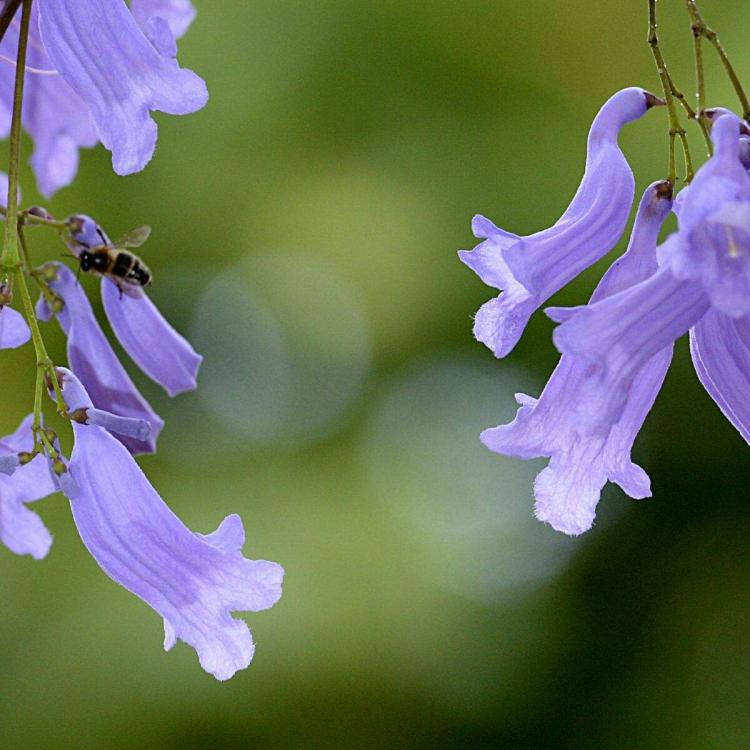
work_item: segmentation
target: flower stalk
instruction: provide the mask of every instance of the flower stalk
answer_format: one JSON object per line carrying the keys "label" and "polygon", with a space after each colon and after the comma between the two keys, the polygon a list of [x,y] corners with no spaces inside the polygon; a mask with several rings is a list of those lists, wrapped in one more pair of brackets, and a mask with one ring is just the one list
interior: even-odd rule
{"label": "flower stalk", "polygon": [[669,141],[668,182],[675,184],[677,177],[676,173],[675,142],[676,138],[680,139],[684,155],[686,174],[685,181],[689,183],[693,179],[694,172],[685,129],[681,126],[678,115],[675,100],[682,102],[688,106],[684,96],[674,86],[661,51],[657,31],[656,0],[649,0],[649,25],[648,40],[660,79],[667,107],[669,126]]}
{"label": "flower stalk", "polygon": [[[750,118],[750,103],[737,74],[729,59],[727,54],[720,41],[716,32],[706,24],[698,8],[695,0],[686,0],[687,9],[691,19],[692,29],[695,43],[696,66],[698,81],[698,89],[699,101],[705,101],[705,86],[703,78],[701,38],[707,40],[715,49],[735,90],[743,111],[742,115],[744,119]],[[702,104],[699,103],[699,108],[702,113]]]}

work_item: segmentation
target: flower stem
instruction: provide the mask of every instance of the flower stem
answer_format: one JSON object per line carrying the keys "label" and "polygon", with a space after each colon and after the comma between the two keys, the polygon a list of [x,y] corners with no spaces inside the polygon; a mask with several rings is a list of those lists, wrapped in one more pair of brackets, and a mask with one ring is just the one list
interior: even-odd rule
{"label": "flower stem", "polygon": [[[43,341],[26,281],[24,270],[20,267],[16,269],[17,286],[19,290],[25,315],[31,331],[32,340],[36,356],[37,368],[49,374],[55,394],[58,412],[64,416],[67,409],[56,375],[53,363],[48,354]],[[36,398],[35,401],[35,421],[39,416],[36,412]]]}
{"label": "flower stem", "polygon": [[[686,0],[688,12],[690,16],[695,43],[696,65],[699,69],[698,90],[700,99],[705,100],[705,94],[702,70],[702,51],[699,39],[706,39],[715,49],[735,90],[743,111],[743,118],[750,119],[750,102],[725,50],[721,44],[716,32],[707,25],[697,7],[696,0]],[[703,111],[700,103],[699,108]]]}
{"label": "flower stem", "polygon": [[20,263],[17,234],[18,218],[18,193],[21,149],[21,132],[23,91],[26,67],[26,60],[32,0],[23,0],[22,12],[17,55],[13,105],[10,136],[10,153],[8,173],[9,182],[3,251],[0,263],[6,273],[11,272],[19,267]]}
{"label": "flower stem", "polygon": [[668,180],[673,185],[676,181],[675,138],[679,138],[683,147],[686,169],[686,181],[691,182],[693,175],[692,162],[689,151],[686,133],[680,123],[674,99],[684,100],[684,95],[676,96],[674,86],[669,74],[665,61],[660,49],[657,31],[656,8],[656,0],[648,0],[649,10],[649,31],[647,40],[651,50],[661,82],[668,113],[669,129],[669,153]]}
{"label": "flower stem", "polygon": [[42,398],[44,382],[44,374],[42,368],[37,367],[35,387],[34,407],[33,414],[32,430],[34,438],[34,449],[38,451],[41,447],[39,440],[38,433],[42,425],[41,414],[42,416]]}

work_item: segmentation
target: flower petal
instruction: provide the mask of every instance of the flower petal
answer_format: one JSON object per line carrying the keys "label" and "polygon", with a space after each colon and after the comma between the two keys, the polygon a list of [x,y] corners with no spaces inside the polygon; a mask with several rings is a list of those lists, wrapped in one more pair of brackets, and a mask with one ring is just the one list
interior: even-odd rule
{"label": "flower petal", "polygon": [[691,353],[696,371],[702,384],[724,414],[746,441],[750,444],[750,318],[735,320],[715,310],[710,310],[690,331]]}
{"label": "flower petal", "polygon": [[170,396],[189,390],[197,387],[196,375],[203,358],[194,351],[192,347],[164,318],[142,289],[135,294],[122,294],[114,283],[103,277],[101,285],[102,298],[105,312],[115,334],[127,353],[146,375],[163,387]]}
{"label": "flower petal", "polygon": [[124,2],[118,0],[40,0],[40,26],[44,46],[54,66],[69,85],[87,105],[95,122],[100,140],[113,153],[113,168],[119,174],[129,174],[141,170],[151,158],[156,144],[156,124],[150,116],[150,109],[173,114],[186,114],[202,108],[208,99],[204,82],[191,71],[179,67],[176,61],[160,54],[144,35]]}
{"label": "flower petal", "polygon": [[[247,560],[238,549],[245,535],[236,517],[229,516],[213,534],[204,536],[191,532],[161,499],[126,449],[102,427],[73,423],[75,443],[69,469],[79,489],[70,501],[74,519],[83,542],[106,574],[154,608],[165,619],[165,646],[170,648],[176,636],[196,648],[202,668],[221,680],[228,679],[238,670],[248,666],[253,656],[254,646],[247,624],[230,616],[232,611],[259,611],[273,606],[280,597],[283,569],[276,562]],[[65,401],[81,408],[81,387],[71,372],[61,368]]]}
{"label": "flower petal", "polygon": [[[20,555],[28,554],[35,559],[43,559],[52,545],[52,536],[37,515],[25,507],[25,503],[41,499],[57,491],[48,470],[45,458],[38,454],[31,462],[18,467],[12,477],[0,476],[0,541],[14,553]],[[30,415],[23,420],[14,434],[0,439],[0,450],[15,453],[33,450],[33,441],[31,427],[34,416]]]}
{"label": "flower petal", "polygon": [[517,342],[531,313],[552,295],[614,247],[624,230],[633,200],[634,180],[630,168],[617,143],[618,134],[623,125],[642,116],[653,103],[654,97],[642,89],[628,88],[617,93],[605,103],[593,122],[589,135],[585,173],[574,198],[561,218],[550,228],[526,237],[516,237],[483,220],[487,239],[472,251],[459,253],[462,261],[474,269],[487,284],[505,290],[499,301],[485,306],[476,317],[475,336],[489,346],[498,357],[505,356]]}
{"label": "flower petal", "polygon": [[28,342],[31,336],[30,330],[23,317],[20,313],[13,309],[6,306],[0,308],[0,349],[12,348],[16,348],[23,345]]}
{"label": "flower petal", "polygon": [[[151,425],[151,432],[146,440],[139,440],[135,437],[120,436],[120,440],[134,453],[150,453],[155,451],[157,439],[164,423],[140,393],[117,358],[94,316],[93,311],[84,291],[70,270],[60,264],[56,264],[58,277],[50,286],[65,301],[65,307],[57,316],[58,321],[68,337],[68,359],[70,366],[86,387],[96,407],[120,416],[145,421]],[[44,311],[40,310],[40,317],[44,317]]]}

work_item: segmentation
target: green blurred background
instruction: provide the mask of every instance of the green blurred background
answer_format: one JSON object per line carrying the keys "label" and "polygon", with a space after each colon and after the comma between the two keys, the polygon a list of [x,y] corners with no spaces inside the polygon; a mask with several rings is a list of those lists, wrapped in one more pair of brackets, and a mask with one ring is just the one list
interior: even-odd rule
{"label": "green blurred background", "polygon": [[[155,273],[152,298],[205,356],[198,392],[171,400],[138,373],[133,377],[167,421],[158,455],[140,461],[160,493],[192,529],[207,532],[235,510],[245,519],[250,556],[280,561],[287,568],[283,599],[273,610],[246,616],[258,644],[255,662],[228,683],[215,683],[184,644],[164,655],[160,617],[101,573],[79,541],[64,498],[56,495],[35,505],[56,537],[43,563],[0,551],[1,742],[7,748],[645,748],[742,748],[750,746],[750,567],[746,445],[700,388],[682,342],[664,389],[636,445],[635,458],[651,473],[655,498],[635,503],[610,486],[604,493],[597,526],[583,538],[568,539],[533,520],[531,482],[544,462],[515,462],[486,452],[477,433],[512,417],[515,390],[537,394],[556,361],[549,320],[537,314],[513,356],[499,362],[471,336],[471,314],[494,293],[457,260],[456,250],[473,246],[469,219],[478,211],[521,235],[550,225],[562,212],[581,178],[587,127],[604,98],[625,85],[658,86],[646,43],[646,1],[585,2],[290,0],[198,2],[199,18],[181,45],[180,61],[206,77],[212,97],[207,109],[187,118],[161,117],[157,158],[142,174],[124,179],[112,175],[104,150],[83,153],[80,179],[46,205],[55,215],[89,212],[114,235],[145,222],[155,229],[142,254]],[[625,129],[621,140],[641,188],[666,174],[665,113],[657,111]],[[31,408],[34,364],[30,348],[3,353],[3,429],[7,434]],[[750,18],[741,0],[704,0],[702,5],[742,73],[750,68]],[[691,39],[682,2],[662,0],[663,47],[680,86],[692,91]],[[606,261],[555,297],[555,304],[579,304],[587,298]],[[735,104],[716,62],[709,56],[709,105]],[[31,249],[40,261],[58,250],[40,230]],[[55,324],[44,329],[59,362],[65,344]],[[25,173],[25,203],[39,200]]]}

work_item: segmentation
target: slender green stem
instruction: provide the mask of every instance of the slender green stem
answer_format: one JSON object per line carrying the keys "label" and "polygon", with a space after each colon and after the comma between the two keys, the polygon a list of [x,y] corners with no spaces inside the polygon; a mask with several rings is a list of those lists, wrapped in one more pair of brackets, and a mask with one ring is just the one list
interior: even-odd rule
{"label": "slender green stem", "polygon": [[701,131],[709,156],[712,154],[712,144],[706,122],[706,117],[702,114],[703,110],[701,109],[697,112],[690,106],[681,90],[676,87],[670,73],[667,73],[672,94],[682,107],[688,119],[695,121],[698,125]]}
{"label": "slender green stem", "polygon": [[16,277],[18,281],[17,287],[19,290],[25,315],[31,331],[32,340],[36,356],[37,367],[49,375],[55,395],[58,412],[64,416],[67,409],[59,384],[53,363],[48,354],[42,338],[23,269],[17,268]]}
{"label": "slender green stem", "polygon": [[688,143],[687,135],[683,129],[682,131],[677,134],[681,142],[686,172],[685,182],[688,184],[692,181],[695,175]]}
{"label": "slender green stem", "polygon": [[686,134],[680,123],[675,103],[675,96],[673,92],[673,85],[663,56],[660,49],[657,31],[656,8],[656,0],[649,0],[649,24],[648,43],[651,48],[667,106],[669,126],[669,148],[668,179],[673,185],[676,181],[675,138],[679,138],[682,144],[685,155],[686,173],[687,182],[692,178],[692,163],[687,146]]}
{"label": "slender green stem", "polygon": [[[18,211],[18,219],[19,225],[40,226],[46,226],[55,229],[59,234],[68,228],[68,223],[63,220],[57,220],[43,217],[31,212],[31,209]],[[7,216],[8,211],[5,205],[0,204],[0,216]]]}
{"label": "slender green stem", "polygon": [[27,273],[32,274],[33,270],[31,259],[27,243],[21,225],[18,228],[18,236],[20,244],[23,263],[25,269]]}
{"label": "slender green stem", "polygon": [[[29,212],[27,209],[19,213],[19,221],[25,225],[32,225],[45,226],[53,228],[59,233],[68,228],[67,222],[63,220],[60,221],[41,217]],[[0,214],[3,214],[2,207],[0,206]]]}
{"label": "slender green stem", "polygon": [[10,271],[18,267],[20,261],[18,251],[17,235],[18,213],[18,195],[21,148],[21,134],[23,91],[26,68],[26,60],[32,0],[23,0],[22,12],[17,55],[13,105],[10,136],[10,153],[8,175],[9,182],[2,262],[3,270]]}
{"label": "slender green stem", "polygon": [[[735,90],[743,110],[743,117],[746,119],[750,117],[750,102],[725,50],[720,41],[716,32],[707,25],[697,7],[696,0],[686,0],[688,12],[690,15],[694,37],[706,39],[715,49]],[[701,80],[702,78],[702,49],[699,53],[700,45],[696,42],[696,63],[701,62]],[[706,90],[701,91],[702,79],[699,83],[699,93],[704,100]]]}
{"label": "slender green stem", "polygon": [[705,91],[705,82],[702,45],[703,38],[700,29],[700,25],[697,21],[697,9],[694,2],[687,0],[687,5],[691,20],[691,26],[694,42],[695,76],[696,78],[696,95],[698,111],[702,117],[705,109],[706,96]]}
{"label": "slender green stem", "polygon": [[38,433],[42,425],[42,401],[44,382],[44,373],[41,367],[37,367],[35,390],[32,430],[34,437],[34,449],[39,451],[40,447]]}

